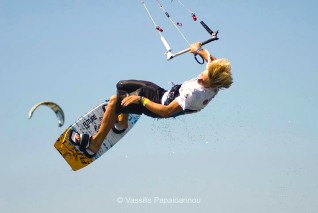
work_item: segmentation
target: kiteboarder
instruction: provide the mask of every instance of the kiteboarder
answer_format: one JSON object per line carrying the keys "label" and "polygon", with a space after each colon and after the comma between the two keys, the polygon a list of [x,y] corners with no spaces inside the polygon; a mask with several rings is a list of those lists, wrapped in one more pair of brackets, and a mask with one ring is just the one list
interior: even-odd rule
{"label": "kiteboarder", "polygon": [[104,140],[111,129],[116,133],[120,133],[127,128],[127,119],[129,113],[140,114],[144,114],[151,117],[158,118],[162,118],[175,117],[181,115],[197,112],[204,108],[215,96],[220,90],[229,88],[233,82],[230,64],[228,60],[223,58],[218,59],[212,55],[206,50],[201,48],[201,43],[198,42],[190,45],[190,52],[201,57],[208,62],[205,70],[195,78],[178,85],[175,85],[168,91],[157,85],[151,82],[147,81],[128,80],[118,82],[117,87],[117,94],[110,97],[110,99],[105,111],[99,130],[95,135],[81,134],[73,132],[71,137],[71,141],[82,150],[87,157],[93,157],[98,151]]}

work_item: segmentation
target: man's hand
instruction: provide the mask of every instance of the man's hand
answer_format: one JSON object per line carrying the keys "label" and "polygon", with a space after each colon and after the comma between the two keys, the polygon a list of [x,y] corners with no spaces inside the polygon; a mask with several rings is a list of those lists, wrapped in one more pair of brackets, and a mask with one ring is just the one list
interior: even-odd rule
{"label": "man's hand", "polygon": [[200,47],[201,49],[201,43],[199,42],[197,42],[190,45],[190,51],[191,53],[195,53]]}
{"label": "man's hand", "polygon": [[139,104],[140,102],[140,96],[127,96],[129,97],[125,97],[122,101],[121,104],[124,108],[125,107],[133,103],[134,104]]}

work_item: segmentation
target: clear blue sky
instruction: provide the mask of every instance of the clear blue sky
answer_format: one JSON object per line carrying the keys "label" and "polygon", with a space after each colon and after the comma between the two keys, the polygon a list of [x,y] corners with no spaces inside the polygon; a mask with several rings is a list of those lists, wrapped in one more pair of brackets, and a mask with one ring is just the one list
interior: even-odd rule
{"label": "clear blue sky", "polygon": [[[1,143],[0,208],[2,212],[98,212],[207,212],[282,213],[317,212],[318,182],[318,132],[317,47],[318,29],[317,2],[312,0],[298,1],[262,0],[246,1],[239,0],[221,1],[200,0],[194,1],[182,0],[192,10],[214,30],[219,30],[220,40],[205,47],[216,56],[228,58],[232,64],[234,83],[229,90],[221,91],[203,112],[176,119],[158,120],[143,116],[134,129],[108,153],[86,168],[73,173],[52,145],[62,131],[90,109],[114,93],[117,81],[124,79],[143,79],[153,81],[168,89],[170,80],[179,83],[198,75],[204,68],[196,63],[190,54],[185,55],[167,62],[164,55],[164,48],[140,1],[72,0],[67,1],[13,0],[0,0],[0,72],[1,106],[0,115]],[[206,39],[208,35],[201,26],[192,22],[188,14],[175,1],[161,0],[165,7],[175,19],[182,20],[184,32],[191,42]],[[188,47],[153,1],[146,1],[156,20],[165,29],[164,34],[175,51]],[[66,115],[65,125],[58,129],[55,114],[45,107],[37,109],[32,119],[28,121],[28,111],[36,103],[45,100],[54,101],[62,107]],[[199,204],[168,204],[154,203],[157,197],[162,199],[177,198],[193,198],[201,200]],[[152,203],[132,204],[127,202],[129,198],[136,199],[149,198]]]}

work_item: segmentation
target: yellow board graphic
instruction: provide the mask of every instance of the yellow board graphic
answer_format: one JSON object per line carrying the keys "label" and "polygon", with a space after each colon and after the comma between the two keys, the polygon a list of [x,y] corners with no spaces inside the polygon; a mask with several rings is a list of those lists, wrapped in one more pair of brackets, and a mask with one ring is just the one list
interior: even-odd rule
{"label": "yellow board graphic", "polygon": [[93,158],[88,158],[85,154],[81,152],[77,146],[73,145],[70,141],[70,135],[73,130],[80,134],[85,134],[94,135],[98,130],[103,117],[105,111],[109,101],[106,100],[78,119],[77,121],[64,131],[54,144],[54,146],[59,152],[74,171],[81,169],[93,162],[110,149],[132,128],[139,119],[140,115],[133,114],[129,114],[128,119],[128,127],[125,131],[121,133],[115,132],[111,130],[106,137],[100,149]]}
{"label": "yellow board graphic", "polygon": [[92,158],[90,158],[86,157],[83,153],[76,149],[74,145],[69,142],[69,140],[70,128],[68,128],[57,140],[54,145],[54,146],[60,153],[74,171],[78,170],[86,166],[92,162]]}

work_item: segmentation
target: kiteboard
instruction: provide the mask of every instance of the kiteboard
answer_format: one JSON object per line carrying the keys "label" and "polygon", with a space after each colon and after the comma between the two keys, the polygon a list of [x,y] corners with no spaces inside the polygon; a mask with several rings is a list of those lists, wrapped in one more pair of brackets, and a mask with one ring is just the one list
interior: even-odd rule
{"label": "kiteboard", "polygon": [[80,151],[78,147],[74,145],[70,142],[70,136],[72,131],[75,131],[80,134],[86,134],[93,135],[97,132],[99,128],[106,108],[110,100],[106,100],[98,105],[81,117],[73,124],[64,131],[56,141],[54,144],[54,146],[59,152],[74,171],[81,169],[95,161],[115,145],[120,139],[124,137],[136,123],[139,119],[140,115],[133,114],[129,114],[128,119],[128,128],[122,133],[112,130],[108,134],[101,147],[94,157],[88,158],[84,153]]}

